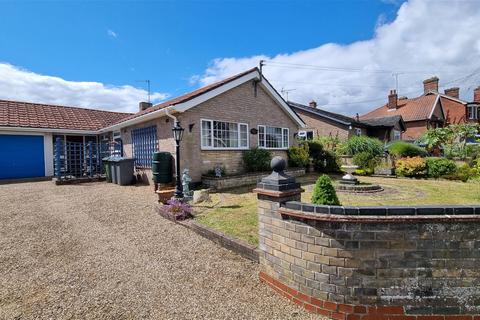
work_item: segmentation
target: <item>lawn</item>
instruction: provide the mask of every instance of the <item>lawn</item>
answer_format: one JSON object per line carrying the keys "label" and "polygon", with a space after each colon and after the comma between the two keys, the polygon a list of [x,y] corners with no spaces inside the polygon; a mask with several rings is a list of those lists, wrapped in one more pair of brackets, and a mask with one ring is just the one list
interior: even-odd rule
{"label": "lawn", "polygon": [[[411,205],[434,204],[480,204],[480,183],[468,183],[439,180],[404,179],[369,177],[359,177],[360,182],[380,184],[384,188],[384,192],[369,194],[350,194],[338,192],[340,202],[344,205],[366,206],[371,205]],[[197,214],[196,219],[201,223],[216,229],[234,237],[242,239],[254,245],[258,245],[258,234],[257,205],[256,194],[251,192],[253,186],[212,194],[212,203],[202,204],[194,207]],[[309,175],[298,179],[305,191],[302,195],[302,201],[310,202],[313,185],[317,176]],[[341,177],[331,177],[337,179]]]}

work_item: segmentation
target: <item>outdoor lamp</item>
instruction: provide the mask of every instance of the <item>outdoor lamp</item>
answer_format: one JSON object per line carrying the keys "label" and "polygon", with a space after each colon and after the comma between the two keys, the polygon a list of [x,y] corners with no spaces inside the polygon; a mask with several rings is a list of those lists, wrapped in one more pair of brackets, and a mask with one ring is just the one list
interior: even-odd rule
{"label": "outdoor lamp", "polygon": [[174,137],[174,138],[177,143],[181,141],[183,137],[184,128],[181,127],[179,121],[176,121],[175,125],[172,129]]}
{"label": "outdoor lamp", "polygon": [[180,166],[180,141],[182,140],[183,136],[184,128],[181,127],[179,121],[175,121],[175,125],[172,129],[173,134],[176,144],[176,187],[174,197],[177,199],[183,199],[183,187],[182,185],[180,171],[181,173]]}

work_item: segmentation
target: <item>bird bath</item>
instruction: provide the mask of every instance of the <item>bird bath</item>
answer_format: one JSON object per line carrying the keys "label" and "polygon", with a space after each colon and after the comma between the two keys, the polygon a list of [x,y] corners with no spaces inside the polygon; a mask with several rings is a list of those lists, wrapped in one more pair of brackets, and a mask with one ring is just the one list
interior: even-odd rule
{"label": "bird bath", "polygon": [[342,165],[341,167],[346,173],[342,178],[340,181],[341,184],[356,185],[359,183],[357,178],[354,175],[353,177],[353,173],[357,168],[358,170],[358,166],[354,165]]}
{"label": "bird bath", "polygon": [[347,173],[341,178],[340,183],[337,187],[338,191],[354,193],[366,193],[379,192],[384,190],[380,185],[368,183],[360,183],[357,178],[352,173],[359,167],[355,165],[344,165],[340,167]]}

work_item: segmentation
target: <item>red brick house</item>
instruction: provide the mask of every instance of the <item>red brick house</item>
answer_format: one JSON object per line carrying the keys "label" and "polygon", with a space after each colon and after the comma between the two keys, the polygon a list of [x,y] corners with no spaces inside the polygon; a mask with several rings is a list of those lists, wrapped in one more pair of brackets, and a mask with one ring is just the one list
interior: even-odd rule
{"label": "red brick house", "polygon": [[480,123],[480,86],[475,89],[474,90],[474,94],[473,101],[467,104],[467,121],[471,123]]}
{"label": "red brick house", "polygon": [[434,77],[423,81],[424,88],[424,92],[421,96],[413,98],[398,97],[396,90],[391,90],[386,104],[367,113],[361,116],[360,120],[365,121],[384,117],[400,115],[405,123],[406,129],[402,136],[402,140],[412,141],[421,137],[428,129],[433,128],[442,127],[451,124],[467,123],[467,102],[459,99],[459,87],[446,89],[443,94],[438,92],[438,87],[439,79]]}

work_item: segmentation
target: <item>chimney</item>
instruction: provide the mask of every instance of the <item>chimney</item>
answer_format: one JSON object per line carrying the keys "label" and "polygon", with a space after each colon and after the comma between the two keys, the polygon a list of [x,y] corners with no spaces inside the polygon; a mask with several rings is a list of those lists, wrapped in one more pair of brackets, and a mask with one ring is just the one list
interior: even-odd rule
{"label": "chimney", "polygon": [[398,98],[396,90],[390,90],[390,94],[388,96],[388,108],[389,110],[393,110],[397,108],[397,100]]}
{"label": "chimney", "polygon": [[445,89],[444,92],[445,95],[458,99],[459,99],[459,87],[453,87],[451,88]]}
{"label": "chimney", "polygon": [[474,93],[473,102],[475,102],[480,103],[480,86],[479,86],[473,91]]}
{"label": "chimney", "polygon": [[431,91],[438,92],[438,88],[439,78],[435,76],[434,77],[427,79],[423,81],[424,89],[424,93],[427,93]]}
{"label": "chimney", "polygon": [[313,100],[309,103],[309,106],[312,108],[317,108],[317,102]]}
{"label": "chimney", "polygon": [[148,102],[140,102],[139,105],[139,111],[142,111],[148,108],[153,106],[153,104]]}

